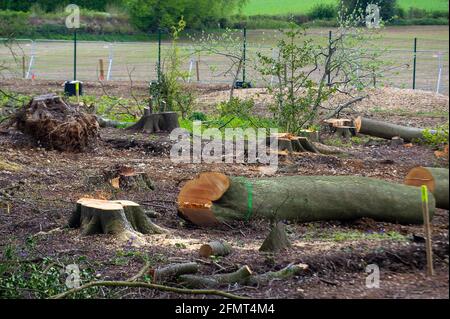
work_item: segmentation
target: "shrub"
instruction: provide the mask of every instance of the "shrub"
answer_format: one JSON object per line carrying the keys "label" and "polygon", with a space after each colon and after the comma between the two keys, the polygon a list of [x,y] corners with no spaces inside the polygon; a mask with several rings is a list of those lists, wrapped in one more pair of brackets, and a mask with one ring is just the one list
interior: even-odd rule
{"label": "shrub", "polygon": [[434,130],[426,129],[423,134],[423,138],[425,143],[433,147],[438,148],[439,148],[449,143],[449,123],[447,123],[447,124],[436,127]]}
{"label": "shrub", "polygon": [[218,103],[218,108],[221,117],[224,117],[230,115],[238,117],[245,119],[251,117],[251,113],[255,105],[254,101],[252,99],[246,100],[242,100],[238,98],[234,97],[230,101]]}
{"label": "shrub", "polygon": [[308,17],[313,20],[329,20],[333,19],[337,17],[337,9],[335,5],[331,4],[327,4],[319,3],[314,6],[308,14]]}

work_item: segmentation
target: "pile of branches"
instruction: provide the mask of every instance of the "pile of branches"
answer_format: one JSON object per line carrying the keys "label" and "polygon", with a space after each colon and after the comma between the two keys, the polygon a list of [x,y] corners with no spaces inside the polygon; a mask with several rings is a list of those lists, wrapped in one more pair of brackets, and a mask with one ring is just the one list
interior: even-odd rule
{"label": "pile of branches", "polygon": [[83,151],[95,144],[99,136],[99,125],[95,116],[83,112],[78,105],[71,105],[67,103],[60,97],[54,94],[48,94],[33,98],[28,105],[26,105],[17,112],[14,117],[11,124],[15,124],[18,130],[31,137],[42,146],[49,149],[54,149],[62,151],[79,152]]}

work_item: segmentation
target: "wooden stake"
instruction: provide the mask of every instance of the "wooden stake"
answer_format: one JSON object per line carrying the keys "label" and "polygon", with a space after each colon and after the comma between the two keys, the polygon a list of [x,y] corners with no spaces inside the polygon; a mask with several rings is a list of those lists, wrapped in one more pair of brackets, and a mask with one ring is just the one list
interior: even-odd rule
{"label": "wooden stake", "polygon": [[429,277],[434,276],[433,257],[432,246],[431,229],[429,209],[428,204],[429,204],[428,195],[428,190],[427,186],[423,185],[422,188],[422,198],[423,214],[425,231],[426,239],[426,244],[427,266],[427,274]]}
{"label": "wooden stake", "polygon": [[99,59],[99,70],[100,74],[99,77],[100,81],[104,81],[105,76],[104,75],[104,63],[103,59]]}
{"label": "wooden stake", "polygon": [[199,66],[199,62],[197,59],[196,64],[196,68],[197,82],[200,82],[200,71]]}
{"label": "wooden stake", "polygon": [[25,80],[26,76],[26,60],[25,56],[22,56],[22,69],[23,77]]}

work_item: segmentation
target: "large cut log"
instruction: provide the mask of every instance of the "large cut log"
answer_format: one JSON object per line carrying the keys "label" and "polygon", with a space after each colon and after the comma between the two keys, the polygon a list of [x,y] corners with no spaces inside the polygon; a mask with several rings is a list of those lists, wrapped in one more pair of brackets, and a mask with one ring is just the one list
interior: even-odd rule
{"label": "large cut log", "polygon": [[[354,122],[356,128],[356,132],[362,134],[391,140],[392,138],[396,137],[400,137],[406,142],[411,142],[415,140],[419,140],[423,139],[424,129],[402,126],[381,121],[360,117],[358,117]],[[434,134],[435,130],[430,133]]]}
{"label": "large cut log", "polygon": [[[352,220],[362,218],[370,218],[380,221],[407,224],[419,224],[423,222],[420,191],[415,187],[407,186],[370,178],[349,176],[285,176],[281,177],[248,179],[239,177],[228,177],[219,173],[203,173],[196,179],[188,182],[182,189],[178,197],[178,208],[181,216],[195,224],[202,226],[211,226],[235,220],[248,220],[252,218],[261,218],[269,220],[291,220],[301,222],[308,222],[326,220]],[[430,213],[432,217],[435,210],[435,197],[430,193]]]}
{"label": "large cut log", "polygon": [[449,210],[449,169],[441,168],[417,167],[410,171],[405,179],[405,184],[407,185],[420,187],[423,185],[427,186],[429,190],[433,193],[436,200],[436,207]]}
{"label": "large cut log", "polygon": [[18,130],[29,136],[41,145],[47,148],[63,151],[83,151],[95,144],[99,137],[99,125],[95,116],[84,112],[78,105],[71,105],[67,103],[60,97],[54,94],[49,94],[35,97],[31,100],[29,104],[20,109],[15,115],[13,121],[16,125]]}
{"label": "large cut log", "polygon": [[175,112],[153,113],[147,108],[144,115],[137,123],[132,126],[128,128],[128,130],[137,131],[144,131],[148,133],[168,132],[169,133],[173,131],[174,129],[179,128],[178,114]]}
{"label": "large cut log", "polygon": [[84,198],[77,202],[76,207],[69,220],[68,226],[71,228],[80,228],[83,236],[98,234],[110,234],[115,236],[120,239],[127,240],[133,237],[137,238],[141,234],[160,234],[168,231],[152,223],[145,213],[141,206],[136,203],[128,201],[112,201]]}

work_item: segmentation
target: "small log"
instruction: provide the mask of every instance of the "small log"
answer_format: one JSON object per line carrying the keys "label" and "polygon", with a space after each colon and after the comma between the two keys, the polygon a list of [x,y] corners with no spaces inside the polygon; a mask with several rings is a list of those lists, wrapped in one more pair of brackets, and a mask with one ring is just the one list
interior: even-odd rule
{"label": "small log", "polygon": [[219,274],[207,276],[189,275],[183,275],[179,277],[180,283],[187,287],[192,288],[216,288],[222,285],[226,284],[230,285],[235,284],[245,284],[248,280],[252,273],[251,269],[247,266],[243,266],[243,267],[236,271],[236,272],[224,274]]}
{"label": "small log", "polygon": [[410,171],[405,179],[405,184],[407,185],[419,187],[426,185],[431,193],[433,193],[436,200],[436,207],[443,209],[449,210],[449,169],[442,168],[416,167]]}
{"label": "small log", "polygon": [[154,283],[161,283],[168,282],[176,280],[179,276],[187,274],[194,274],[198,272],[199,267],[197,263],[191,262],[193,263],[186,263],[169,265],[165,267],[157,269],[151,270],[150,271]]}
{"label": "small log", "polygon": [[[423,139],[424,129],[408,127],[384,122],[361,117],[359,117],[354,121],[356,129],[356,132],[362,134],[391,140],[392,138],[396,137],[400,137],[406,142],[411,142],[415,140],[419,140]],[[436,131],[431,131],[432,135],[436,133]]]}
{"label": "small log", "polygon": [[200,247],[199,254],[201,257],[208,258],[211,256],[225,256],[229,255],[232,251],[232,246],[226,242],[224,241],[212,241],[211,243],[205,244]]}
{"label": "small log", "polygon": [[286,249],[292,246],[291,245],[287,236],[286,231],[285,224],[282,222],[278,222],[272,229],[268,236],[263,243],[259,250],[263,252],[270,252],[275,253]]}
{"label": "small log", "polygon": [[286,280],[296,276],[303,275],[309,270],[309,266],[305,264],[292,264],[278,271],[274,272],[269,272],[262,274],[258,275],[256,274],[251,276],[248,281],[248,284],[253,286],[260,285],[265,285],[269,283],[273,280]]}

